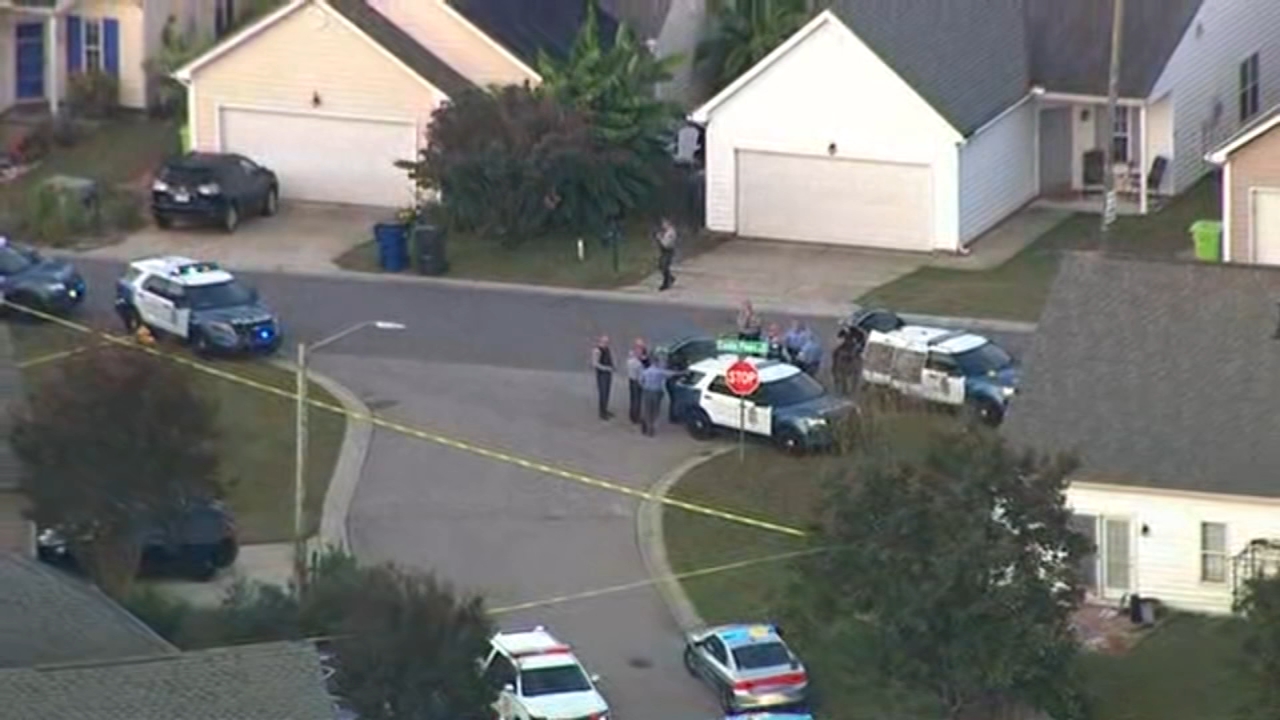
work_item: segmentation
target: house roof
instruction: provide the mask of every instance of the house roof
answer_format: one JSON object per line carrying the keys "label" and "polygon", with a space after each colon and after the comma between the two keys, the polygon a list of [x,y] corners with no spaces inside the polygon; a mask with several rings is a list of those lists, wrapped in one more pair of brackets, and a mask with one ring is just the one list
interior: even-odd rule
{"label": "house roof", "polygon": [[[532,67],[536,67],[539,51],[543,51],[552,58],[562,59],[568,56],[578,32],[586,18],[587,4],[582,0],[447,0],[452,7],[483,32],[491,37]],[[608,12],[598,8],[597,17],[601,38],[604,43],[611,43],[617,31],[617,20]]]}
{"label": "house roof", "polygon": [[[1108,88],[1113,7],[1113,0],[1023,0],[1026,10],[1032,81],[1049,91],[1090,95],[1107,95]],[[1124,97],[1147,98],[1204,0],[1127,0],[1123,18],[1119,94]]]}
{"label": "house roof", "polygon": [[47,667],[0,670],[0,695],[6,702],[5,717],[15,720],[222,720],[331,720],[335,714],[324,686],[318,655],[310,643],[274,643],[220,648],[194,652]]}
{"label": "house roof", "polygon": [[1243,126],[1207,156],[1210,161],[1219,164],[1225,163],[1230,155],[1267,133],[1280,124],[1280,104]]}
{"label": "house roof", "polygon": [[19,403],[24,402],[24,392],[21,375],[17,367],[14,347],[11,333],[7,324],[0,327],[0,491],[13,490],[19,488],[21,468],[9,440],[11,423],[11,413]]}
{"label": "house roof", "polygon": [[1002,430],[1011,440],[1048,451],[1075,451],[1082,461],[1081,477],[1119,484],[1238,495],[1280,497],[1280,442],[1280,339],[1275,339],[1280,297],[1280,267],[1128,260],[1091,255],[1065,256],[1026,360],[1025,374]]}
{"label": "house roof", "polygon": [[[90,584],[35,561],[11,554],[2,554],[0,558],[0,667],[14,667],[87,660],[92,661],[130,656],[163,654],[177,652],[174,648]],[[0,697],[11,697],[0,688]]]}

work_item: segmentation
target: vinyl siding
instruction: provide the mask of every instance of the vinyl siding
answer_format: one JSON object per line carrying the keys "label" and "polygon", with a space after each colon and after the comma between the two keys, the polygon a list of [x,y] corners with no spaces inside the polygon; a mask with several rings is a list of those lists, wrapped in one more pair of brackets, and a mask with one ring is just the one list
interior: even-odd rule
{"label": "vinyl siding", "polygon": [[1250,239],[1252,220],[1250,208],[1250,189],[1259,187],[1280,188],[1280,131],[1274,129],[1244,146],[1229,157],[1230,169],[1230,208],[1224,208],[1224,213],[1229,213],[1229,258],[1235,262],[1256,262]]}
{"label": "vinyl siding", "polygon": [[961,243],[967,243],[995,225],[1039,194],[1037,127],[1039,116],[1039,103],[1032,99],[1023,102],[970,139],[959,151],[959,230]]}
{"label": "vinyl siding", "polygon": [[10,107],[14,103],[16,88],[16,81],[14,63],[16,59],[16,50],[14,43],[13,13],[0,13],[0,113]]}
{"label": "vinyl siding", "polygon": [[[1259,538],[1280,538],[1280,500],[1203,494],[1179,493],[1078,482],[1067,488],[1067,504],[1077,513],[1130,519],[1131,532],[1132,591],[1140,595],[1154,597],[1171,607],[1186,611],[1225,614],[1231,611],[1232,591],[1230,558],[1243,550],[1249,541]],[[1200,525],[1205,522],[1226,524],[1228,558],[1226,583],[1201,582]],[[1148,535],[1141,536],[1142,525],[1147,525]]]}
{"label": "vinyl siding", "polygon": [[1260,56],[1260,106],[1263,111],[1280,102],[1280,3],[1255,0],[1206,0],[1149,96],[1158,98],[1171,91],[1174,117],[1174,154],[1169,172],[1172,192],[1179,193],[1187,189],[1213,167],[1203,157],[1240,128],[1238,107],[1239,63],[1256,51]]}
{"label": "vinyl siding", "polygon": [[368,0],[369,5],[380,12],[462,75],[481,86],[515,84],[520,84],[526,81],[537,82],[537,77],[524,67],[510,54],[443,5],[443,0]]}
{"label": "vinyl siding", "polygon": [[829,144],[836,144],[836,158],[928,165],[932,170],[933,248],[954,251],[958,246],[957,131],[841,23],[832,20],[820,26],[751,81],[710,111],[707,126],[707,226],[716,231],[737,232],[735,151],[746,150],[827,156]]}
{"label": "vinyl siding", "polygon": [[[333,10],[311,4],[298,10],[230,52],[196,71],[193,77],[194,97],[192,119],[196,148],[215,151],[219,146],[218,109],[221,104],[309,113],[314,110],[329,115],[412,121],[424,130],[435,107],[446,98],[444,94],[425,84],[345,23]],[[318,109],[312,107],[313,94],[319,94],[322,104]],[[299,48],[306,48],[306,62],[299,62]]]}

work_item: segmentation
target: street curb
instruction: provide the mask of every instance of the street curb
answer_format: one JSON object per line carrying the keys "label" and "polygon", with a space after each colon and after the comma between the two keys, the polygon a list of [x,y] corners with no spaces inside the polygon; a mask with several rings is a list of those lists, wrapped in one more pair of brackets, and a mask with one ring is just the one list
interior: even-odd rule
{"label": "street curb", "polygon": [[643,565],[668,612],[682,632],[687,633],[707,626],[695,608],[674,574],[668,560],[663,529],[663,513],[665,506],[661,501],[684,476],[693,469],[708,461],[733,450],[732,445],[718,449],[705,451],[698,456],[686,460],[663,476],[651,487],[636,514],[637,542]]}
{"label": "street curb", "polygon": [[[335,397],[346,411],[346,425],[338,457],[324,498],[319,533],[315,539],[321,546],[338,548],[349,552],[351,548],[348,535],[347,520],[351,504],[365,464],[373,432],[372,413],[362,400],[342,384],[323,374],[308,369],[308,377]],[[273,365],[295,372],[297,368],[292,362],[276,360]]]}

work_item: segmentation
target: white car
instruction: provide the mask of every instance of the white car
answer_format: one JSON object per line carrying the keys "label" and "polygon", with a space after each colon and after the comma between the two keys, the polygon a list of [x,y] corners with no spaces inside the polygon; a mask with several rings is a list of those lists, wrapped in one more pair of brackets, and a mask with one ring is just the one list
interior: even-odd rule
{"label": "white car", "polygon": [[499,720],[609,720],[609,706],[596,688],[599,677],[588,674],[576,658],[571,647],[555,638],[542,625],[528,630],[499,632],[491,639],[491,650],[483,662],[485,676],[502,689],[494,708]]}

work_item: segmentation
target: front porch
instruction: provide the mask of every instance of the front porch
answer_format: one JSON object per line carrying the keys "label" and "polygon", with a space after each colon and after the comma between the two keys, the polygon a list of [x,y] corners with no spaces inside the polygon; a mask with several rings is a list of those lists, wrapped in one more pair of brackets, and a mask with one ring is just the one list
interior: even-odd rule
{"label": "front porch", "polygon": [[120,39],[119,23],[114,17],[80,17],[68,13],[77,6],[68,0],[47,1],[35,0],[0,0],[0,69],[0,112],[15,107],[43,105],[51,115],[59,112],[66,98],[68,83],[77,72],[99,71],[119,77]]}

